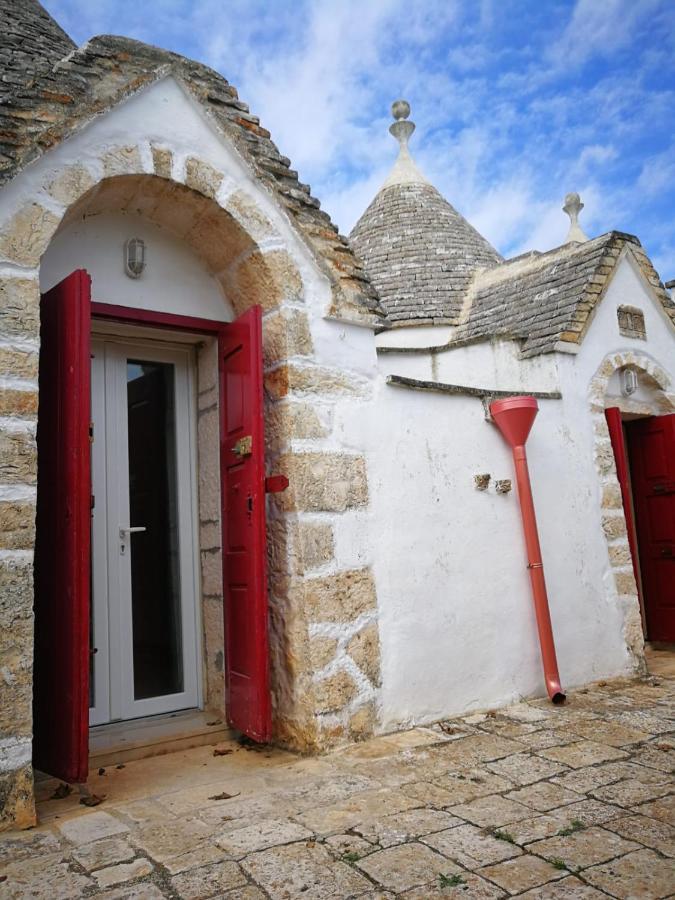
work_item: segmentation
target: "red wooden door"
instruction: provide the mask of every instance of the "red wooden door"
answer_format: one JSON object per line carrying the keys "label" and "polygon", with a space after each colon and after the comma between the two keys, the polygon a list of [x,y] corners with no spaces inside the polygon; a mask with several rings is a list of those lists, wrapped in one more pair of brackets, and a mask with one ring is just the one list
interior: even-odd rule
{"label": "red wooden door", "polygon": [[675,642],[675,414],[631,422],[626,425],[636,520],[644,605],[648,639],[654,641]]}
{"label": "red wooden door", "polygon": [[637,546],[632,506],[628,456],[624,432],[624,427],[619,407],[605,409],[605,415],[608,426],[622,498],[622,502],[626,524],[631,557],[635,579],[641,597]]}
{"label": "red wooden door", "polygon": [[90,465],[90,276],[83,270],[75,271],[41,298],[41,338],[39,379],[37,519],[36,523],[35,582],[34,735],[33,759],[35,767],[69,782],[86,782],[88,769],[91,484]]}
{"label": "red wooden door", "polygon": [[256,305],[224,329],[219,339],[221,387],[221,473],[225,627],[226,701],[228,723],[260,743],[271,738],[271,713],[269,687],[268,622],[266,559],[265,487],[263,412],[262,309]]}

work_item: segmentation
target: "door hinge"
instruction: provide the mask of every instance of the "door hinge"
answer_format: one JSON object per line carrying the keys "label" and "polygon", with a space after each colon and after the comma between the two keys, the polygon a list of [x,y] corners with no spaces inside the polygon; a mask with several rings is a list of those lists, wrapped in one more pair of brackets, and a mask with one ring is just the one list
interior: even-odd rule
{"label": "door hinge", "polygon": [[94,422],[90,420],[89,427],[89,439],[90,443],[93,443],[94,439]]}

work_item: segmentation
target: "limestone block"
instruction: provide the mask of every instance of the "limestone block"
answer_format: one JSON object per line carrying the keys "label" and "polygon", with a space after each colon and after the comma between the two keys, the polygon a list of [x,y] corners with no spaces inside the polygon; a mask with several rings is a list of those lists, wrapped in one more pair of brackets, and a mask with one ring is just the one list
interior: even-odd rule
{"label": "limestone block", "polygon": [[298,531],[303,564],[305,570],[315,569],[332,561],[334,554],[334,542],[332,526],[328,523],[306,522],[299,522]]}
{"label": "limestone block", "polygon": [[368,490],[364,457],[337,453],[301,453],[284,455],[278,460],[277,471],[289,477],[290,487],[285,491],[273,496],[280,509],[289,510],[295,508],[307,512],[329,511],[341,512],[347,509],[365,506],[368,502]]}
{"label": "limestone block", "polygon": [[347,652],[361,670],[375,686],[381,685],[380,660],[380,647],[378,626],[376,622],[372,622],[359,631],[347,644]]}
{"label": "limestone block", "polygon": [[25,432],[6,432],[0,432],[0,481],[13,484],[19,483],[30,484],[36,484],[37,468],[37,453],[35,440],[33,436]]}
{"label": "limestone block", "polygon": [[104,155],[102,159],[105,177],[110,177],[120,175],[142,173],[143,169],[139,150],[137,146],[129,146],[115,148]]}
{"label": "limestone block", "polygon": [[[18,378],[37,382],[39,366],[39,358],[38,353],[11,348],[4,347],[0,347],[0,375],[11,375]],[[0,329],[2,320],[2,313],[0,313]]]}
{"label": "limestone block", "polygon": [[349,719],[348,728],[351,739],[356,741],[365,739],[373,735],[377,721],[377,712],[375,704],[372,701],[358,708]]}
{"label": "limestone block", "polygon": [[206,707],[223,713],[225,700],[224,695],[225,686],[224,679],[224,642],[223,601],[222,597],[206,597],[203,602],[203,619],[204,651],[206,671]]}
{"label": "limestone block", "polygon": [[0,501],[0,549],[33,549],[35,536],[35,504],[28,501]]}
{"label": "limestone block", "polygon": [[[212,212],[202,215],[186,230],[185,239],[213,272],[221,272],[235,259],[241,255],[249,252],[253,246],[250,238],[239,225],[219,208],[214,208]],[[235,302],[236,297],[231,293],[227,277],[218,279],[224,291],[237,311],[243,311],[255,303],[262,302],[255,293],[255,300],[250,293],[244,297],[240,309]]]}
{"label": "limestone block", "polygon": [[222,596],[223,588],[223,580],[222,555],[220,551],[209,550],[200,552],[201,565],[202,587],[203,594],[207,596]]}
{"label": "limestone block", "polygon": [[168,149],[152,144],[151,149],[155,174],[160,177],[170,180],[172,173],[172,163],[173,157],[172,152]]}
{"label": "limestone block", "polygon": [[331,676],[316,683],[316,708],[318,713],[330,713],[341,709],[357,695],[357,687],[353,679],[347,672],[341,670]]}
{"label": "limestone block", "polygon": [[59,223],[59,218],[36,202],[24,204],[9,222],[2,226],[0,234],[0,256],[18,264],[30,267],[37,266],[52,237]]}
{"label": "limestone block", "polygon": [[611,483],[603,485],[602,502],[602,507],[609,509],[622,509],[622,498],[619,485],[615,483]]}
{"label": "limestone block", "polygon": [[600,441],[596,444],[595,457],[598,470],[603,474],[610,474],[615,472],[615,461],[611,443],[608,439],[607,441]]}
{"label": "limestone block", "polygon": [[242,190],[237,190],[226,199],[225,207],[229,213],[233,215],[256,243],[266,238],[273,237],[276,233],[274,227],[267,217],[260,209],[255,200]]}
{"label": "limestone block", "polygon": [[[8,557],[0,560],[0,635],[11,636],[11,641],[22,642],[32,627],[33,593],[33,559],[15,559]],[[32,659],[32,633],[28,642],[23,648],[28,659]]]}
{"label": "limestone block", "polygon": [[237,312],[241,312],[256,303],[268,310],[276,308],[285,300],[292,302],[303,300],[303,288],[301,275],[289,254],[282,250],[275,250],[264,254],[258,251],[250,254],[227,273],[226,293],[231,300]]}
{"label": "limestone block", "polygon": [[263,358],[265,369],[294,356],[311,356],[313,349],[308,319],[305,313],[297,310],[289,310],[284,312],[279,311],[266,317],[263,321]]}
{"label": "limestone block", "polygon": [[610,562],[614,566],[627,566],[632,564],[630,549],[627,542],[617,543],[608,546]]}
{"label": "limestone block", "polygon": [[357,396],[363,393],[364,385],[360,380],[351,378],[346,373],[313,365],[298,366],[294,364],[280,366],[265,374],[264,379],[265,388],[269,396],[275,399],[280,399],[292,392],[331,395],[346,395]]}
{"label": "limestone block", "polygon": [[625,520],[623,515],[604,515],[602,518],[602,524],[605,535],[608,539],[612,539],[622,537],[626,535],[626,527]]}
{"label": "limestone block", "polygon": [[632,570],[615,572],[614,576],[618,594],[621,594],[633,595],[637,593],[637,588],[634,576]]}
{"label": "limestone block", "polygon": [[33,391],[29,391],[6,389],[0,389],[0,416],[33,417],[37,416],[38,402],[38,395],[37,390]]}
{"label": "limestone block", "polygon": [[0,638],[0,735],[31,738],[32,730],[32,646],[33,632],[31,621],[24,619],[13,635],[3,634]]}
{"label": "limestone block", "polygon": [[224,176],[208,163],[194,157],[189,157],[186,162],[185,183],[189,187],[212,199],[215,198]]}
{"label": "limestone block", "polygon": [[91,173],[82,164],[75,164],[62,171],[51,183],[48,188],[50,195],[59,202],[68,207],[76,201],[93,186],[95,182]]}
{"label": "limestone block", "polygon": [[310,646],[310,657],[313,670],[317,671],[322,669],[334,659],[338,644],[337,640],[333,638],[322,636],[316,636],[311,639]]}
{"label": "limestone block", "polygon": [[38,281],[30,279],[8,278],[0,280],[0,336],[5,337],[38,338],[40,324],[39,313],[40,294]]}
{"label": "limestone block", "polygon": [[36,818],[33,794],[33,773],[31,764],[27,763],[17,770],[0,773],[0,831],[12,828],[22,829],[33,827],[36,823]]}
{"label": "limestone block", "polygon": [[308,439],[325,437],[329,430],[323,425],[315,409],[310,404],[290,402],[270,403],[266,411],[265,422],[265,438],[268,449],[272,451],[277,451],[281,449],[294,439]]}
{"label": "limestone block", "polygon": [[342,623],[352,621],[362,614],[376,609],[377,602],[374,579],[369,568],[342,571],[331,575],[305,579],[305,598],[307,614],[310,621],[318,623],[325,622]]}

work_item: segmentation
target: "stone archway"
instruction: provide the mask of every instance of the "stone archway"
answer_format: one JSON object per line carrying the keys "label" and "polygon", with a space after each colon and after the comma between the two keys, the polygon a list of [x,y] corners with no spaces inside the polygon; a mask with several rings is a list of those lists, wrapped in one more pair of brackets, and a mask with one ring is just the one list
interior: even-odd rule
{"label": "stone archway", "polygon": [[602,522],[615,589],[619,599],[625,608],[624,636],[637,670],[644,671],[644,643],[642,621],[637,587],[634,575],[620,488],[605,412],[606,407],[617,405],[616,397],[608,402],[608,389],[612,376],[629,366],[641,374],[660,394],[659,408],[643,408],[642,414],[649,415],[675,410],[675,397],[669,377],[660,365],[647,354],[634,351],[623,351],[609,354],[604,358],[590,382],[589,393],[594,436],[594,457],[602,492],[601,500]]}
{"label": "stone archway", "polygon": [[7,817],[20,826],[34,822],[31,767],[32,617],[32,570],[36,485],[36,423],[38,399],[40,260],[57,230],[77,216],[136,202],[150,220],[164,222],[201,257],[238,313],[256,302],[263,306],[268,458],[270,469],[290,475],[291,488],[272,503],[268,522],[274,718],[277,740],[297,749],[312,750],[347,737],[358,738],[372,733],[377,721],[376,695],[379,684],[379,646],[374,581],[369,567],[341,570],[335,559],[332,518],[369,503],[364,456],[317,444],[331,435],[333,403],[344,395],[359,396],[366,388],[340,373],[319,366],[312,343],[303,275],[287,241],[249,192],[234,185],[227,174],[193,155],[181,161],[164,145],[106,148],[96,162],[48,169],[41,189],[0,228],[0,257],[8,261],[0,273],[0,338],[9,338],[0,351],[0,370],[12,375],[14,386],[0,389],[0,482],[6,486],[0,498],[1,579],[8,605],[0,607],[0,651],[9,664],[10,678],[0,685],[1,729],[11,744],[12,757],[0,777]]}

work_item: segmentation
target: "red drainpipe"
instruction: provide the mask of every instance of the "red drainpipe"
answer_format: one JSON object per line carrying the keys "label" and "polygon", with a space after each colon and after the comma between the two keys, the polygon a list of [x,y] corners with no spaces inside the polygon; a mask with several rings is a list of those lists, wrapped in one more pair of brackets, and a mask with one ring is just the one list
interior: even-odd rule
{"label": "red drainpipe", "polygon": [[535,397],[521,396],[495,401],[490,404],[490,413],[501,433],[512,449],[528,560],[528,566],[534,603],[544,674],[548,694],[554,704],[564,703],[565,696],[560,683],[540,546],[526,454],[525,444],[538,410],[538,405]]}

